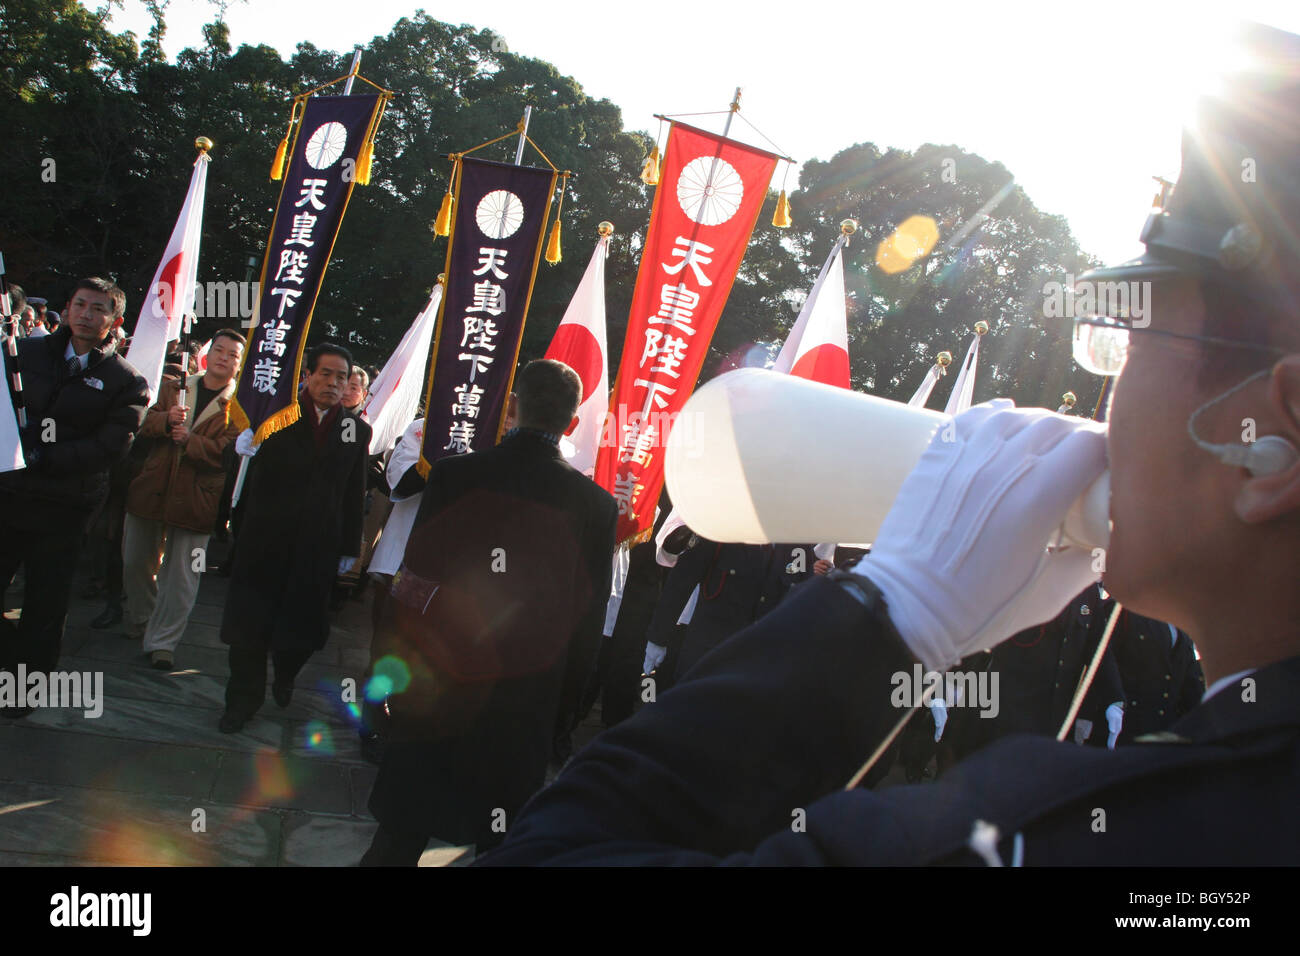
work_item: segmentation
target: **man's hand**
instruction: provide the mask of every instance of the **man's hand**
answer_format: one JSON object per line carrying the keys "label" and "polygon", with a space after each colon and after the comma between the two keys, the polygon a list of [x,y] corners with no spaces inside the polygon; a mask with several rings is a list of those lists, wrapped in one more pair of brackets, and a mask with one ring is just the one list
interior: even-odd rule
{"label": "man's hand", "polygon": [[825,559],[819,559],[814,563],[813,572],[818,575],[824,575],[834,568],[833,562]]}
{"label": "man's hand", "polygon": [[643,674],[652,674],[662,662],[666,654],[667,647],[650,642],[647,642],[645,656],[643,663]]}
{"label": "man's hand", "polygon": [[167,413],[167,424],[170,430],[184,422],[187,416],[187,407],[183,404],[178,404],[171,407]]}
{"label": "man's hand", "polygon": [[1039,409],[1016,409],[1010,401],[999,400],[968,410],[939,431],[906,481],[875,539],[871,553],[852,569],[872,580],[884,595],[893,623],[911,651],[928,668],[942,671],[967,654],[989,649],[1016,632],[1051,619],[1098,575],[1091,552],[1077,547],[1057,547],[1055,538],[1070,506],[1106,468],[1105,426]]}
{"label": "man's hand", "polygon": [[1124,712],[1122,703],[1116,702],[1108,706],[1105,712],[1108,728],[1107,748],[1113,749],[1122,730]]}
{"label": "man's hand", "polygon": [[247,457],[251,457],[255,455],[261,445],[253,442],[254,432],[250,429],[245,429],[237,438],[235,444],[236,452],[241,455]]}
{"label": "man's hand", "polygon": [[183,424],[178,424],[171,427],[170,436],[173,441],[179,444],[184,444],[188,439],[190,432],[187,426]]}

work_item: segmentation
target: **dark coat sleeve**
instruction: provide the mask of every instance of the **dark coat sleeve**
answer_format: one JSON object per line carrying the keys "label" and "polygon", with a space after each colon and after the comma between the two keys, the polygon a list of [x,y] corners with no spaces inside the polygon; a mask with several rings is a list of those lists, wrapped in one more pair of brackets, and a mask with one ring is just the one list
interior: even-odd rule
{"label": "dark coat sleeve", "polygon": [[575,628],[566,653],[565,674],[558,711],[557,730],[562,733],[576,724],[587,681],[594,670],[601,643],[606,610],[611,590],[617,518],[617,508],[613,497],[592,485],[599,494],[592,494],[591,514],[583,546],[585,570],[592,589],[588,603]]}
{"label": "dark coat sleeve", "polygon": [[[606,731],[577,755],[553,785],[536,796],[515,823],[504,845],[484,858],[484,864],[599,864],[745,862],[772,863],[827,862],[833,852],[811,836],[844,812],[846,797],[859,809],[872,807],[878,798],[868,790],[836,795],[899,716],[890,704],[892,673],[912,670],[913,660],[882,613],[872,611],[831,580],[820,578],[801,588],[777,609],[712,652],[684,680],[633,717]],[[807,812],[808,832],[791,832],[799,811]],[[875,825],[888,828],[888,819],[874,818]]]}
{"label": "dark coat sleeve", "polygon": [[699,537],[696,545],[688,549],[680,555],[677,562],[669,571],[659,600],[646,635],[647,642],[666,647],[671,642],[678,620],[696,586],[701,581],[716,555],[718,544]]}

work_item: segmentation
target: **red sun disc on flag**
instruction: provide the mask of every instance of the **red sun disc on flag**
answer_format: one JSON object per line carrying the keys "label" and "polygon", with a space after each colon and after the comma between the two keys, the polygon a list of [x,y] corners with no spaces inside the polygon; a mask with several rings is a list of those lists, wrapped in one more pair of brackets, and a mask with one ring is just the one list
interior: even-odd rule
{"label": "red sun disc on flag", "polygon": [[582,380],[583,388],[582,403],[599,387],[604,358],[599,345],[593,334],[584,326],[574,323],[566,323],[559,326],[544,358],[560,361],[574,369]]}
{"label": "red sun disc on flag", "polygon": [[173,256],[159,271],[157,282],[153,288],[156,299],[153,311],[155,318],[168,320],[180,310],[180,305],[177,301],[177,291],[181,273],[184,251]]}
{"label": "red sun disc on flag", "polygon": [[849,362],[847,353],[837,345],[821,344],[800,356],[791,370],[790,374],[826,384],[849,388],[850,384]]}

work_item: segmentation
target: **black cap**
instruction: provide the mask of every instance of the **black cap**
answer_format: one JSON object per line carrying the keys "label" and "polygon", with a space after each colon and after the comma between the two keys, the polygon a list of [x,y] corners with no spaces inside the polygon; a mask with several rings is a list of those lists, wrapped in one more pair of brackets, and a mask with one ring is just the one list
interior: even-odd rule
{"label": "black cap", "polygon": [[1079,280],[1147,280],[1190,274],[1212,279],[1255,297],[1292,309],[1300,300],[1300,36],[1257,24],[1240,26],[1230,47],[1241,53],[1241,66],[1224,77],[1223,90],[1200,100],[1194,124],[1183,131],[1182,170],[1176,186],[1161,207],[1152,211],[1141,233],[1146,253],[1125,263],[1084,273]]}

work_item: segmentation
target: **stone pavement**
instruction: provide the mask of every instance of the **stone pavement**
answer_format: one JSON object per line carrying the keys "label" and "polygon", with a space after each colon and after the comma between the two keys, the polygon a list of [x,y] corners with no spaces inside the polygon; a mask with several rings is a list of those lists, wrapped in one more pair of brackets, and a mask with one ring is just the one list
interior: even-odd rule
{"label": "stone pavement", "polygon": [[[194,865],[355,866],[378,827],[365,806],[377,769],[362,759],[357,735],[340,690],[349,676],[361,687],[370,633],[370,603],[351,601],[336,615],[328,644],[300,673],[291,706],[281,711],[269,695],[260,713],[237,735],[218,732],[228,668],[219,630],[228,579],[207,572],[171,673],[151,670],[138,642],[122,638],[120,627],[99,631],[88,627],[104,603],[77,599],[87,583],[84,575],[77,575],[59,670],[103,673],[103,714],[94,719],[77,710],[39,710],[23,720],[0,720],[0,865]],[[465,848],[431,845],[421,865],[463,864],[471,858]],[[20,578],[10,590],[7,606],[21,605]]]}

